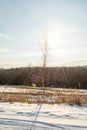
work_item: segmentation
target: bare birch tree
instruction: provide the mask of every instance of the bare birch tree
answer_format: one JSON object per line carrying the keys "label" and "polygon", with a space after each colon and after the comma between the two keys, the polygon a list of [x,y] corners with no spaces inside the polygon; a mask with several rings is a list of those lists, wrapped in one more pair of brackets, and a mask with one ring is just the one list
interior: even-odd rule
{"label": "bare birch tree", "polygon": [[43,48],[43,71],[42,82],[44,88],[46,85],[46,71],[47,65],[48,51],[48,33],[46,31],[43,41],[44,39],[44,41],[43,45],[44,43]]}

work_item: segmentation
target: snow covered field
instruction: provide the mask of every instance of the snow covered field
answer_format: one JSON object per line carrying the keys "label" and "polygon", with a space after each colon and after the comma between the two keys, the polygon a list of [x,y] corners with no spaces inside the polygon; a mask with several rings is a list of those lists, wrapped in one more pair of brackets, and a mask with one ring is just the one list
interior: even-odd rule
{"label": "snow covered field", "polygon": [[36,104],[18,103],[0,102],[0,130],[35,130],[87,130],[87,106],[83,106],[69,105],[62,104],[58,105],[57,104],[53,105],[43,104]]}

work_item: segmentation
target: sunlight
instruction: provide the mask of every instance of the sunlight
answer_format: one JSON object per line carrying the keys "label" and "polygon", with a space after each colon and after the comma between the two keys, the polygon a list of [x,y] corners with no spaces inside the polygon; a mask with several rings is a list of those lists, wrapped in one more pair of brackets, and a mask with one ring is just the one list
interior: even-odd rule
{"label": "sunlight", "polygon": [[53,48],[57,47],[60,40],[61,40],[61,36],[60,29],[59,30],[55,28],[51,28],[48,32],[48,38],[47,38],[49,46]]}
{"label": "sunlight", "polygon": [[66,45],[72,46],[68,43],[71,43],[69,41],[71,37],[72,39],[72,33],[74,35],[77,31],[77,29],[68,25],[61,22],[58,23],[53,23],[48,26],[48,28],[47,33],[48,31],[48,36],[47,37],[49,38],[47,38],[49,46],[52,48],[56,48],[55,49],[59,48],[63,47],[62,48],[66,47]]}

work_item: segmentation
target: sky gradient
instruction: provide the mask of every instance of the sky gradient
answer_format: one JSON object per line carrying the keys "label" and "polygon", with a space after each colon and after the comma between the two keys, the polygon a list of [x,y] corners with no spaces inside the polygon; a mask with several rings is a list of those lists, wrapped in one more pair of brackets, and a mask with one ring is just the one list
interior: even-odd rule
{"label": "sky gradient", "polygon": [[44,32],[47,31],[49,39],[48,38],[49,54],[50,59],[47,66],[72,66],[87,65],[87,0],[0,0],[0,68],[7,68],[16,67],[27,66],[30,64],[39,66],[42,65],[42,53]]}

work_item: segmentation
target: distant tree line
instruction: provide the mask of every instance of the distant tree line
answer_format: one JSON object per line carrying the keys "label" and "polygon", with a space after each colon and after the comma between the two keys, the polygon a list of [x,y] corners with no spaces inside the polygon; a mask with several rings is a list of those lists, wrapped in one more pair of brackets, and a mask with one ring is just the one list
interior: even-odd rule
{"label": "distant tree line", "polygon": [[[70,88],[87,89],[87,68],[79,67],[48,67],[47,69],[46,67],[46,71],[45,74],[46,72],[44,79],[45,77],[45,87],[53,87]],[[36,84],[36,86],[41,87],[43,84],[43,68],[39,67],[24,67],[22,68],[5,69],[0,69],[0,85],[27,85],[32,86],[32,84]]]}

